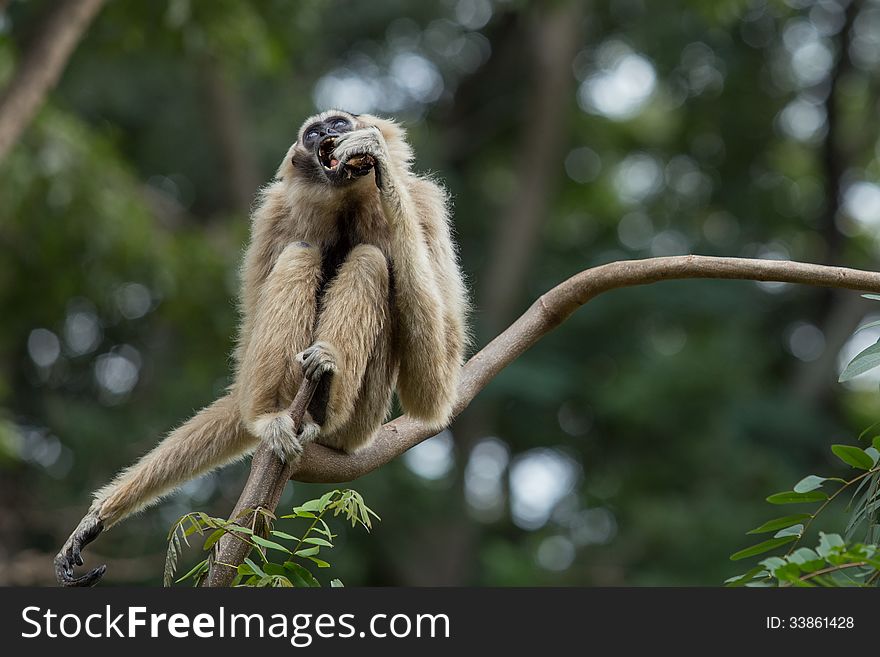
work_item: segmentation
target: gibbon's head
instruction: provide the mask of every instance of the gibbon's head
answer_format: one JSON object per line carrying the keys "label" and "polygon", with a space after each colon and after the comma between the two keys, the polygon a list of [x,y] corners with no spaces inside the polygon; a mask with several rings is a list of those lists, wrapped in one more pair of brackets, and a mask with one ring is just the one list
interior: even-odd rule
{"label": "gibbon's head", "polygon": [[375,163],[370,155],[351,158],[344,166],[333,157],[337,139],[345,133],[372,126],[378,128],[384,137],[393,164],[407,168],[412,160],[412,152],[406,140],[404,130],[395,122],[366,114],[356,115],[340,110],[327,110],[307,119],[300,128],[296,142],[292,145],[280,167],[277,176],[285,180],[295,179],[321,186],[344,187],[368,175],[373,169]]}

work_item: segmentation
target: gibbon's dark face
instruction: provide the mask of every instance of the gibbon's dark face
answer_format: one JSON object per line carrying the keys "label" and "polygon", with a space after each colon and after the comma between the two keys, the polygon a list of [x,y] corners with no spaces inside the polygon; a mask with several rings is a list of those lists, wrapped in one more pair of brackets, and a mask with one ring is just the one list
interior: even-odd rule
{"label": "gibbon's dark face", "polygon": [[367,161],[361,158],[353,158],[343,166],[334,156],[334,150],[339,137],[356,129],[354,116],[341,113],[333,112],[316,116],[314,121],[307,123],[301,132],[298,147],[293,155],[292,162],[297,171],[312,182],[336,185],[344,185],[368,173],[372,167],[372,161]]}

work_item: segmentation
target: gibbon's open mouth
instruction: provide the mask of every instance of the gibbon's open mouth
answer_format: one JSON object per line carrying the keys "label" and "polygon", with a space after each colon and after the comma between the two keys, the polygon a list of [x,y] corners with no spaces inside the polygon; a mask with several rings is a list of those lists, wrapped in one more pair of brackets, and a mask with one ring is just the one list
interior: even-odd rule
{"label": "gibbon's open mouth", "polygon": [[333,157],[332,154],[336,144],[336,138],[332,137],[327,137],[318,145],[318,158],[325,170],[330,171],[335,170],[339,163],[339,161]]}

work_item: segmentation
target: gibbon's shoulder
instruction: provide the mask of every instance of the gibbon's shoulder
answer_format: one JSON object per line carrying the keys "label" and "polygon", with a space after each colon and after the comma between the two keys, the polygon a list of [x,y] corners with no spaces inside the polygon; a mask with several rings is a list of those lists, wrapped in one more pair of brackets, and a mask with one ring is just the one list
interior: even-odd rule
{"label": "gibbon's shoulder", "polygon": [[430,175],[413,175],[409,187],[410,195],[416,207],[417,214],[425,221],[435,224],[434,229],[444,229],[449,224],[452,205],[450,193],[440,180]]}

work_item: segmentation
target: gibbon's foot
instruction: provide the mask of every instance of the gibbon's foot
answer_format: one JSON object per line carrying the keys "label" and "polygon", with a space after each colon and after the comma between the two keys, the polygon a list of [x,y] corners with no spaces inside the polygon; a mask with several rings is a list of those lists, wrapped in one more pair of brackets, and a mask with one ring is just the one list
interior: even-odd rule
{"label": "gibbon's foot", "polygon": [[260,415],[253,423],[253,432],[271,448],[281,461],[295,463],[303,452],[303,445],[298,434],[289,410]]}
{"label": "gibbon's foot", "polygon": [[97,537],[104,529],[103,521],[98,517],[97,511],[90,511],[81,521],[57,555],[54,560],[56,579],[62,586],[71,587],[90,587],[95,585],[103,576],[106,570],[106,565],[102,565],[79,577],[74,577],[74,568],[84,564],[81,553],[83,548]]}
{"label": "gibbon's foot", "polygon": [[335,354],[333,350],[328,344],[321,342],[317,342],[296,356],[296,358],[302,365],[305,377],[309,380],[316,381],[320,381],[323,376],[328,373],[334,373],[337,369]]}
{"label": "gibbon's foot", "polygon": [[310,413],[306,411],[302,420],[302,421],[297,438],[301,446],[304,446],[309,443],[315,441],[321,430],[321,426],[314,421]]}

